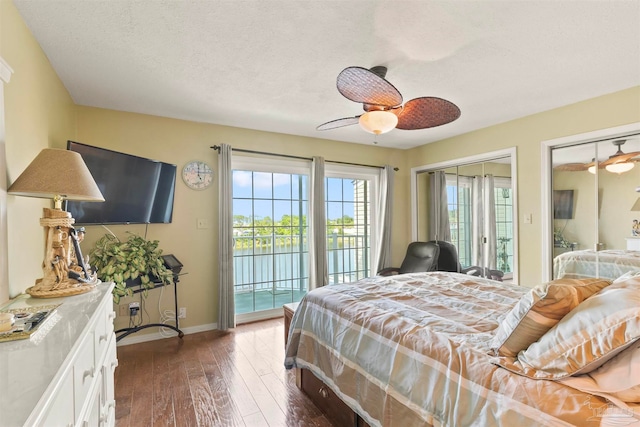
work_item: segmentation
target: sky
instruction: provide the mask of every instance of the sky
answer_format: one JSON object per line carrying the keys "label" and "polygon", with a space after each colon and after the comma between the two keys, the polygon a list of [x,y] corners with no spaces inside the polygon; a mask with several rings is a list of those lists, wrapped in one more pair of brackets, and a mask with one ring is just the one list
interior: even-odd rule
{"label": "sky", "polygon": [[[307,198],[308,176],[304,175],[257,172],[233,170],[233,214],[250,217],[253,209],[257,218],[269,216],[276,220],[280,219],[284,215],[307,215]],[[351,179],[326,178],[326,197],[328,201],[328,219],[335,219],[346,215],[354,218],[354,189]],[[301,213],[299,210],[300,189],[302,191],[303,205]],[[254,200],[251,201],[252,193]]]}

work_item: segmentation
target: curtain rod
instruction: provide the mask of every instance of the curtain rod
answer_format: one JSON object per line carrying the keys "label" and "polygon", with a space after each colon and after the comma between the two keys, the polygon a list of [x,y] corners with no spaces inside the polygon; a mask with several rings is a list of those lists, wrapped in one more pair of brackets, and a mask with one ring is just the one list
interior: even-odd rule
{"label": "curtain rod", "polygon": [[[255,154],[264,155],[275,156],[294,159],[307,160],[311,161],[313,159],[309,157],[304,157],[300,156],[290,155],[275,153],[259,151],[243,149],[235,149],[234,147],[233,151]],[[329,160],[324,161],[331,163],[349,165],[354,166],[371,167],[383,169],[385,166],[379,166],[348,162],[337,161]],[[219,152],[221,147],[217,145],[209,147]],[[399,171],[400,168],[394,167],[394,171]]]}

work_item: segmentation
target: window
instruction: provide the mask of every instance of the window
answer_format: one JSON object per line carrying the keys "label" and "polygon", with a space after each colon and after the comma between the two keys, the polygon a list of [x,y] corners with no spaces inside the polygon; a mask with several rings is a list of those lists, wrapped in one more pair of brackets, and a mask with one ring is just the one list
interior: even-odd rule
{"label": "window", "polygon": [[[233,158],[233,209],[235,310],[240,320],[250,320],[258,317],[242,317],[251,313],[280,310],[283,304],[299,301],[309,289],[309,270],[308,251],[309,163],[304,161],[272,160],[266,162],[251,158],[238,156]],[[375,215],[371,210],[371,200],[377,197],[378,169],[348,166],[325,165],[325,202],[329,283],[351,282],[374,274],[371,251],[377,242],[372,233],[375,228]]]}
{"label": "window", "polygon": [[308,167],[297,162],[278,161],[270,162],[267,170],[263,163],[239,158],[233,160],[234,274],[235,302],[236,314],[240,314],[281,308],[283,304],[298,301],[308,290],[308,249],[307,245],[308,229],[307,219],[308,203]]}
{"label": "window", "polygon": [[371,209],[371,203],[372,197],[377,197],[378,191],[378,169],[348,166],[327,165],[325,169],[325,191],[327,231],[327,255],[329,283],[339,283],[355,281],[375,274],[372,264],[372,249],[377,242],[372,233],[375,228],[375,217]]}

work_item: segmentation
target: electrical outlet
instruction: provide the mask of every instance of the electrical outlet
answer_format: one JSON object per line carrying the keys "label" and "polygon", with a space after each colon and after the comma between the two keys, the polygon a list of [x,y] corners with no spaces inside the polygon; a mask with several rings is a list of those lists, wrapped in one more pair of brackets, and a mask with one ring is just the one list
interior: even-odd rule
{"label": "electrical outlet", "polygon": [[186,308],[185,307],[181,307],[180,309],[179,307],[179,313],[178,317],[181,318],[186,318],[187,316],[186,312]]}
{"label": "electrical outlet", "polygon": [[138,302],[132,302],[130,303],[129,304],[129,315],[132,316],[136,316],[139,311],[140,307],[140,303]]}
{"label": "electrical outlet", "polygon": [[127,316],[129,312],[129,309],[127,304],[122,304],[120,305],[119,306],[119,316]]}

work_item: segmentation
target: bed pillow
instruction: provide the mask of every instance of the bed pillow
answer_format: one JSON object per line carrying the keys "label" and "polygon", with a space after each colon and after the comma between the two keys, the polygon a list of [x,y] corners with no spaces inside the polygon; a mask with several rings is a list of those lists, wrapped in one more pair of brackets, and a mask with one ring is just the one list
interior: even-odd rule
{"label": "bed pillow", "polygon": [[587,299],[568,314],[539,340],[517,355],[517,359],[509,358],[502,358],[496,363],[514,372],[531,378],[556,380],[574,375],[586,374],[595,370],[640,339],[640,276],[610,285],[597,294]]}
{"label": "bed pillow", "polygon": [[610,280],[590,278],[584,279],[574,279],[562,278],[537,286],[523,296],[503,320],[497,329],[491,345],[494,354],[514,357],[521,351],[527,348],[541,337],[567,314],[585,300],[611,284]]}
{"label": "bed pillow", "polygon": [[626,403],[640,403],[640,339],[631,346],[597,369],[585,375],[575,376],[558,380],[562,383],[579,390],[594,394],[603,395],[607,397],[612,396]]}

